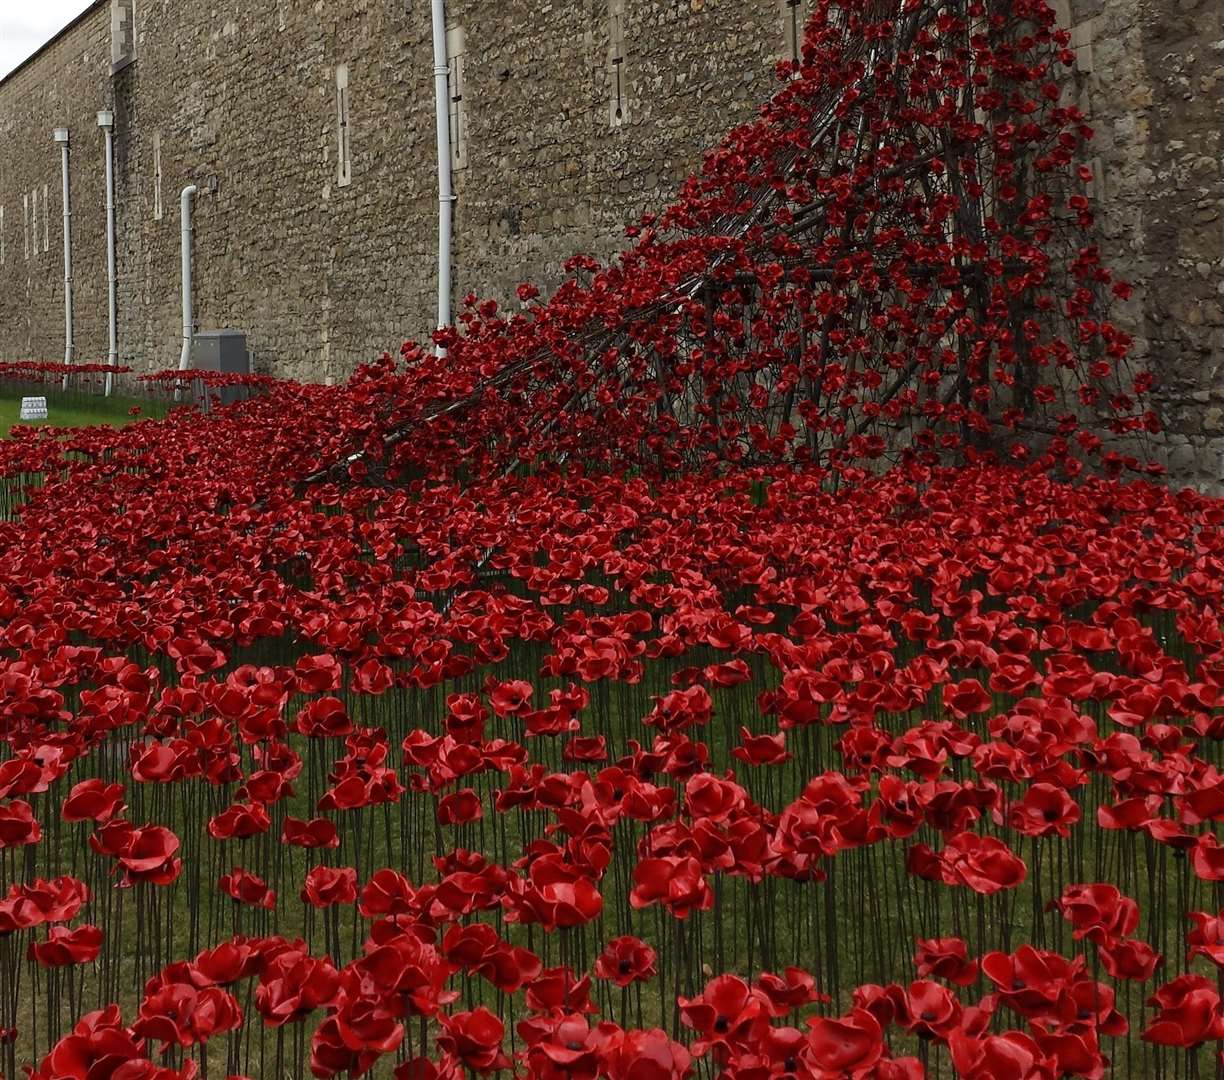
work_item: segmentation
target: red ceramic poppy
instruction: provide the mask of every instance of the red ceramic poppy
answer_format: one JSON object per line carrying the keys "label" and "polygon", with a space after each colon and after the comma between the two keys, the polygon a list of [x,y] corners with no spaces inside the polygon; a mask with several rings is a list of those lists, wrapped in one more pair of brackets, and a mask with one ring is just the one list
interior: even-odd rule
{"label": "red ceramic poppy", "polygon": [[274,911],[276,904],[276,892],[268,887],[263,879],[239,867],[235,867],[230,873],[221,875],[218,881],[218,888],[238,902]]}
{"label": "red ceramic poppy", "polygon": [[123,784],[105,784],[102,780],[91,779],[80,782],[73,786],[61,809],[61,815],[64,821],[93,821],[103,825],[125,810]]}
{"label": "red ceramic poppy", "polygon": [[316,866],[307,873],[301,893],[301,899],[315,908],[325,908],[340,904],[354,904],[357,898],[357,877],[355,868],[334,868],[323,866]]}
{"label": "red ceramic poppy", "polygon": [[321,849],[338,848],[341,844],[335,825],[325,818],[316,818],[305,821],[289,816],[285,816],[281,838],[283,843],[310,849]]}
{"label": "red ceramic poppy", "polygon": [[623,988],[635,982],[649,981],[657,974],[656,966],[657,956],[654,949],[638,938],[631,936],[621,936],[608,942],[596,960],[593,971],[598,978],[608,980]]}
{"label": "red ceramic poppy", "polygon": [[978,962],[969,959],[966,943],[958,938],[918,940],[915,961],[916,970],[921,977],[933,977],[946,980],[960,986],[967,986],[976,981],[978,974]]}
{"label": "red ceramic poppy", "polygon": [[808,1020],[809,1033],[801,1055],[814,1074],[865,1075],[884,1055],[883,1033],[880,1024],[870,1012],[860,1007],[841,1018],[814,1017]]}
{"label": "red ceramic poppy", "polygon": [[94,962],[102,950],[103,934],[100,929],[91,925],[84,925],[71,930],[63,927],[50,927],[46,942],[32,942],[29,948],[29,955],[44,967],[57,967]]}
{"label": "red ceramic poppy", "polygon": [[1224,1015],[1216,985],[1199,975],[1184,975],[1160,987],[1148,1000],[1148,1004],[1157,1008],[1157,1014],[1141,1036],[1146,1041],[1162,1045],[1189,1049],[1208,1041],[1224,1038]]}
{"label": "red ceramic poppy", "polygon": [[438,1036],[438,1046],[445,1052],[453,1055],[467,1067],[481,1073],[496,1071],[510,1067],[511,1063],[502,1050],[504,1027],[497,1017],[482,1006],[473,1011],[441,1016],[442,1031]]}

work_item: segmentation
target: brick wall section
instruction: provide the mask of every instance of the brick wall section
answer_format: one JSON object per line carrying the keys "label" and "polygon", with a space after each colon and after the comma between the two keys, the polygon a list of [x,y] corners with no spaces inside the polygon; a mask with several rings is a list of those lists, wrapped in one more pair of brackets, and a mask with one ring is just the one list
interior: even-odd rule
{"label": "brick wall section", "polygon": [[[196,211],[196,314],[199,327],[246,329],[258,370],[305,378],[343,378],[355,365],[433,328],[436,283],[433,61],[427,0],[213,0],[139,0],[137,62],[111,78],[108,3],[100,6],[0,86],[0,205],[4,207],[5,264],[0,268],[0,357],[60,358],[63,352],[59,160],[49,132],[60,123],[72,128],[78,357],[103,358],[106,350],[102,140],[94,113],[108,104],[116,109],[121,358],[144,370],[172,366],[180,349],[178,192],[189,182],[202,188]],[[465,32],[466,165],[456,173],[455,299],[471,291],[509,302],[518,281],[557,282],[561,260],[579,250],[606,257],[623,245],[623,225],[667,202],[677,183],[729,126],[750,118],[771,87],[773,64],[786,47],[783,0],[449,0],[449,21]],[[1212,486],[1224,475],[1224,135],[1224,10],[1216,0],[1059,0],[1081,60],[1069,86],[1097,127],[1101,231],[1108,256],[1139,288],[1119,315],[1161,379],[1169,462],[1176,476]],[[50,194],[50,250],[23,259],[21,195],[47,183]],[[353,182],[338,186],[335,68],[348,66]],[[610,12],[623,11],[625,123],[611,124]],[[154,139],[160,140],[163,217],[154,218]]]}

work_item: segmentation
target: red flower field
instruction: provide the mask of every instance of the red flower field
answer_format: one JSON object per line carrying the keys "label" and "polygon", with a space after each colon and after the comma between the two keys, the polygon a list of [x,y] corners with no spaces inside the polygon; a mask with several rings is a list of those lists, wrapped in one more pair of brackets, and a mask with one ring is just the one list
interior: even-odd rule
{"label": "red flower field", "polygon": [[[665,212],[629,230],[635,244],[610,266],[579,256],[551,298],[526,285],[514,314],[471,298],[459,328],[360,369],[343,388],[250,379],[251,401],[112,429],[17,429],[0,454],[0,1074],[44,1080],[374,1076],[435,1080],[498,1072],[548,1080],[921,1078],[1200,1077],[1224,1070],[1224,749],[1224,502],[1153,484],[1144,440],[1158,428],[1108,308],[1130,292],[1099,263],[1080,153],[1091,134],[1056,82],[1068,41],[1041,0],[820,0],[803,51],[756,122],[729,134]],[[234,380],[195,372],[148,380],[165,388]]]}

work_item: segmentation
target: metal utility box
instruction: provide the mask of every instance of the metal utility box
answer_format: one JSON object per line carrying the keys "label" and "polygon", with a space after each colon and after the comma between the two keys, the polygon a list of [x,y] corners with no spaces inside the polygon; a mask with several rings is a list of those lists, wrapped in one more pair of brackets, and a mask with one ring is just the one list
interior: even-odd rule
{"label": "metal utility box", "polygon": [[[194,337],[192,367],[197,369],[244,374],[250,374],[250,356],[247,348],[245,332],[233,329],[198,332]],[[221,403],[226,404],[245,399],[248,395],[247,387],[224,387],[204,396],[219,396]]]}

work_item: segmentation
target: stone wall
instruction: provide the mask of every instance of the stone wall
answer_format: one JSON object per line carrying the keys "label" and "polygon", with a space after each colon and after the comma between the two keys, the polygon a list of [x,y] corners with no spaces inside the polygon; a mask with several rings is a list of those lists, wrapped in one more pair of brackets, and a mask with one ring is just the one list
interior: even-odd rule
{"label": "stone wall", "polygon": [[74,234],[74,286],[76,356],[105,359],[107,351],[104,155],[95,113],[106,105],[110,89],[110,12],[98,6],[74,27],[49,45],[33,64],[18,70],[0,85],[0,207],[3,211],[0,269],[0,359],[63,360],[65,347],[62,172],[60,147],[52,141],[53,127],[70,128],[72,230]]}
{"label": "stone wall", "polygon": [[1063,0],[1061,16],[1071,27],[1077,54],[1075,91],[1097,134],[1096,193],[1102,243],[1109,260],[1136,288],[1132,299],[1119,310],[1119,321],[1136,336],[1136,350],[1158,378],[1156,400],[1168,429],[1162,445],[1172,475],[1215,491],[1224,490],[1224,123],[1224,6],[1213,0]]}
{"label": "stone wall", "polygon": [[[0,205],[5,207],[6,260],[0,271],[0,355],[58,359],[63,353],[62,247],[59,219],[51,222],[51,252],[25,260],[21,248],[21,193],[48,181],[53,217],[60,212],[58,158],[49,131],[62,123],[73,130],[79,359],[106,358],[102,140],[94,114],[108,105],[116,108],[121,360],[146,370],[175,365],[181,343],[179,191],[190,182],[200,187],[194,219],[197,326],[245,329],[258,370],[305,378],[343,378],[355,365],[432,331],[436,307],[437,213],[433,62],[429,4],[423,0],[232,0],[202,5],[173,0],[138,0],[136,61],[111,77],[109,4],[102,3],[0,86]],[[563,259],[580,250],[607,257],[623,244],[623,227],[644,210],[664,204],[680,180],[729,126],[750,117],[770,90],[773,68],[786,46],[786,0],[584,0],[570,2],[450,0],[447,18],[464,36],[461,163],[455,174],[455,296],[473,292],[509,300],[522,279],[553,284]],[[340,185],[336,68],[345,65],[352,179]],[[621,74],[622,116],[613,116],[617,71]],[[615,49],[609,14],[624,13]]]}
{"label": "stone wall", "polygon": [[[106,353],[103,163],[97,109],[116,109],[121,359],[145,370],[172,366],[180,353],[179,190],[198,184],[195,238],[196,319],[200,329],[235,327],[247,331],[257,370],[311,379],[342,378],[357,364],[431,331],[436,306],[436,195],[432,43],[428,0],[211,0],[137,0],[136,61],[112,75],[110,0],[103,0],[0,85],[0,200],[4,256],[0,271],[0,357],[60,358],[63,354],[61,199],[53,126],[71,128],[78,358],[103,359]],[[664,205],[680,180],[727,128],[750,117],[771,88],[773,65],[788,47],[788,0],[449,0],[452,51],[461,51],[454,297],[471,291],[511,302],[518,281],[556,282],[563,259],[580,250],[605,258],[623,245],[623,228],[644,210]],[[1178,477],[1218,485],[1224,447],[1224,214],[1224,7],[1216,0],[1057,0],[1080,59],[1069,86],[1098,129],[1096,193],[1105,252],[1138,289],[1119,315],[1159,378],[1169,464]],[[337,67],[347,71],[348,176],[339,166]],[[38,191],[38,250],[24,255],[22,198]]]}

